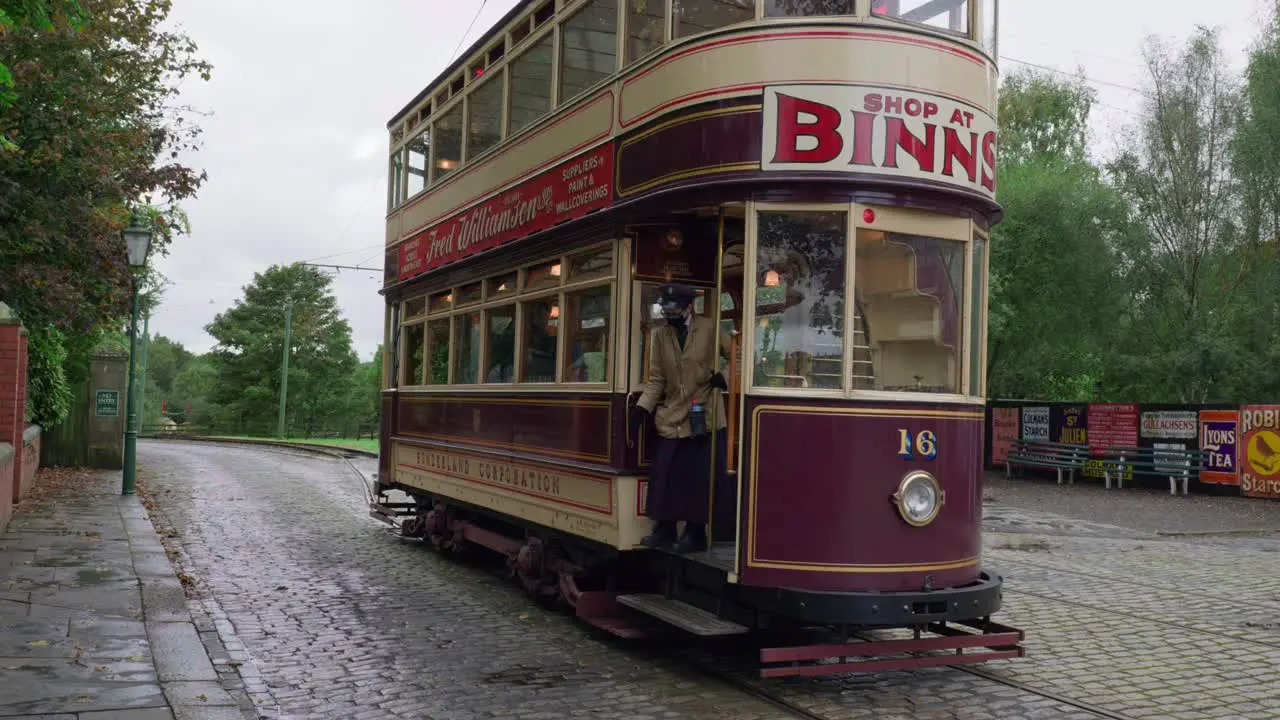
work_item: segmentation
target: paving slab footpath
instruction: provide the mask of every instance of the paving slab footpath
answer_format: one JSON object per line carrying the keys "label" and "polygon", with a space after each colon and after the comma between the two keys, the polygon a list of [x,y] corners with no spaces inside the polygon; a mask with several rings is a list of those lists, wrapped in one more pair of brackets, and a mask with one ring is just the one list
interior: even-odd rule
{"label": "paving slab footpath", "polygon": [[42,469],[31,496],[19,506],[7,530],[0,537],[0,718],[59,720],[243,720],[247,714],[221,686],[213,664],[189,613],[186,595],[139,497],[120,495],[121,473],[54,469]]}

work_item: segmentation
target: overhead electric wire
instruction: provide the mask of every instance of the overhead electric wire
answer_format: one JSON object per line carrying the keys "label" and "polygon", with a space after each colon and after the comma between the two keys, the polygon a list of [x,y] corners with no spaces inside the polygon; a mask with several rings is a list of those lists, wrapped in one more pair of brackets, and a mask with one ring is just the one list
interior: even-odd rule
{"label": "overhead electric wire", "polygon": [[460,38],[458,44],[449,59],[449,63],[454,60],[464,43],[467,36],[470,32],[487,4],[487,0],[482,0],[478,9],[467,29]]}

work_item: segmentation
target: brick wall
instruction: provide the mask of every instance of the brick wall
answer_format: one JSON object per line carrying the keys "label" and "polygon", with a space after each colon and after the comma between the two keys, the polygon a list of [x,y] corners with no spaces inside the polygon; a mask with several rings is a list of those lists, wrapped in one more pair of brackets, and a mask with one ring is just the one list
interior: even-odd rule
{"label": "brick wall", "polygon": [[8,312],[0,317],[0,442],[9,447],[8,470],[0,470],[0,494],[10,508],[20,500],[21,460],[24,447],[25,421],[25,334],[19,322]]}

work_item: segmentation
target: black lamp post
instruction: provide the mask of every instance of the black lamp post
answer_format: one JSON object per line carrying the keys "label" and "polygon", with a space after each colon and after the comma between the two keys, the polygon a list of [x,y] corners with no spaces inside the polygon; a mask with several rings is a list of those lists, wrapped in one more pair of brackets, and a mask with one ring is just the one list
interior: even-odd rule
{"label": "black lamp post", "polygon": [[135,493],[136,473],[136,444],[138,425],[135,380],[136,358],[138,342],[136,335],[139,310],[138,281],[142,271],[145,267],[152,240],[152,230],[141,222],[138,214],[134,212],[130,224],[122,233],[126,244],[128,261],[132,274],[132,307],[130,333],[130,353],[127,398],[127,419],[125,442],[122,495]]}

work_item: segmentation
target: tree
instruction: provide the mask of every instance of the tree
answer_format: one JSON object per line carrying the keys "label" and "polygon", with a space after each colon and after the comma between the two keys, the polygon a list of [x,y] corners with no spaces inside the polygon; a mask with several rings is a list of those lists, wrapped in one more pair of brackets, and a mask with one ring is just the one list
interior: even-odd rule
{"label": "tree", "polygon": [[[119,329],[129,314],[131,277],[120,232],[129,222],[130,207],[138,207],[156,230],[154,248],[160,253],[186,228],[177,203],[195,194],[205,175],[176,161],[181,152],[194,149],[200,132],[172,102],[179,84],[192,74],[208,78],[209,66],[194,57],[195,45],[184,35],[162,29],[169,13],[170,0],[81,0],[73,6],[85,10],[77,28],[63,22],[43,23],[40,18],[65,15],[72,2],[28,0],[0,0],[13,28],[0,34],[0,58],[18,58],[10,67],[16,93],[0,118],[0,134],[18,147],[0,151],[0,296],[15,310],[31,332],[44,334],[33,353],[32,399],[47,423],[57,423],[66,413],[65,399],[54,391],[67,380],[39,375],[86,365],[89,350],[105,332]],[[16,6],[25,14],[9,15]]]}
{"label": "tree", "polygon": [[988,359],[989,391],[993,397],[1048,397],[1058,399],[1086,399],[1106,370],[1109,341],[1121,305],[1114,245],[1133,231],[1126,205],[1087,158],[1088,122],[1095,101],[1093,92],[1080,77],[1068,79],[1026,69],[1010,75],[1001,89],[999,112],[1001,140],[1001,175],[997,198],[1005,210],[1005,220],[994,229],[991,247],[990,310]]}
{"label": "tree", "polygon": [[[86,18],[85,10],[77,0],[0,0],[0,35],[19,29],[34,29],[40,31],[48,31],[58,27],[77,29],[81,27]],[[0,111],[14,105],[18,95],[14,91],[14,80],[10,66],[0,58]],[[14,151],[19,148],[0,133],[0,151]]]}
{"label": "tree", "polygon": [[1150,40],[1144,53],[1148,73],[1143,116],[1130,133],[1124,150],[1107,168],[1145,231],[1120,248],[1131,303],[1120,360],[1130,391],[1148,401],[1206,402],[1212,397],[1216,380],[1230,361],[1220,333],[1226,316],[1234,312],[1232,295],[1240,289],[1248,269],[1240,265],[1238,216],[1240,184],[1232,171],[1231,158],[1240,94],[1235,80],[1228,72],[1216,31],[1200,27],[1184,47],[1175,52],[1158,40]]}
{"label": "tree", "polygon": [[1254,243],[1272,240],[1280,236],[1280,1],[1250,54],[1245,74],[1245,84],[1242,92],[1244,112],[1233,149],[1233,165],[1242,185],[1243,209],[1242,225],[1246,240]]}
{"label": "tree", "polygon": [[274,266],[256,275],[234,307],[220,314],[205,329],[218,341],[210,356],[217,378],[207,398],[222,409],[223,417],[253,429],[273,428],[280,397],[280,371],[284,342],[286,308],[292,307],[287,416],[290,425],[304,425],[310,417],[323,424],[343,418],[349,396],[348,389],[358,361],[351,345],[351,328],[339,313],[330,278],[317,269],[300,264]]}

